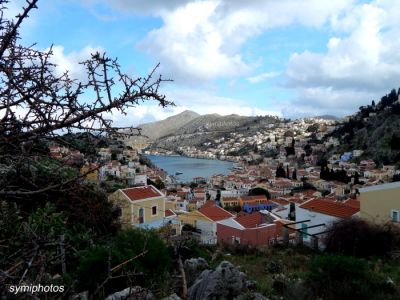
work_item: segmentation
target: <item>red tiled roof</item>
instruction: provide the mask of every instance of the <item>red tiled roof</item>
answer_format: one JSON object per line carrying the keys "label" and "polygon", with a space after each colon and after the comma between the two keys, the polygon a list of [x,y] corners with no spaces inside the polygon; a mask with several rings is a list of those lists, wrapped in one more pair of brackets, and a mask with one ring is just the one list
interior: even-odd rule
{"label": "red tiled roof", "polygon": [[149,186],[137,187],[124,189],[120,190],[132,201],[141,200],[155,197],[164,196],[160,192],[156,190],[156,188],[150,185]]}
{"label": "red tiled roof", "polygon": [[350,217],[358,212],[359,212],[359,208],[352,207],[340,202],[335,202],[327,200],[321,199],[313,199],[301,205],[300,208],[306,209],[324,214],[333,216],[341,218],[345,218]]}
{"label": "red tiled roof", "polygon": [[347,201],[343,202],[345,205],[356,208],[360,209],[360,201],[353,199],[348,199]]}
{"label": "red tiled roof", "polygon": [[288,205],[289,203],[290,202],[284,199],[278,198],[275,199],[272,199],[271,201],[278,204],[283,205]]}
{"label": "red tiled roof", "polygon": [[168,209],[165,211],[165,217],[168,217],[176,215],[175,214],[172,210]]}
{"label": "red tiled roof", "polygon": [[244,214],[240,215],[235,218],[235,221],[242,225],[243,227],[248,228],[254,228],[258,226],[259,225],[264,223],[263,220],[262,216],[260,212],[253,212],[255,213],[248,214]]}
{"label": "red tiled roof", "polygon": [[241,196],[242,201],[247,201],[262,200],[267,200],[267,197],[264,195],[258,195],[254,196]]}
{"label": "red tiled roof", "polygon": [[239,197],[233,197],[235,196],[231,197],[233,196],[230,196],[226,197],[222,197],[222,201],[226,201],[224,202],[231,201],[239,201]]}
{"label": "red tiled roof", "polygon": [[309,190],[306,190],[298,192],[293,193],[296,195],[303,195],[305,197],[312,197],[316,192],[316,190],[312,190],[313,189]]}
{"label": "red tiled roof", "polygon": [[227,211],[218,206],[213,206],[209,205],[211,206],[204,206],[199,209],[200,214],[201,213],[210,219],[214,221],[218,221],[232,217],[233,217],[233,215]]}

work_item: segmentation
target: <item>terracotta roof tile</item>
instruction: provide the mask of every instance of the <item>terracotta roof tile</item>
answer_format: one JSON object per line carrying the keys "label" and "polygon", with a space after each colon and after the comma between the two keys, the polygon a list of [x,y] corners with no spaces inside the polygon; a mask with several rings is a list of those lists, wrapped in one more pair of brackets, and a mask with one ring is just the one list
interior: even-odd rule
{"label": "terracotta roof tile", "polygon": [[239,201],[239,197],[233,197],[235,196],[231,197],[233,196],[230,196],[226,197],[222,197],[222,201],[226,201],[224,202],[231,201]]}
{"label": "terracotta roof tile", "polygon": [[242,201],[246,202],[247,201],[263,200],[267,200],[267,197],[264,195],[257,195],[255,196],[241,196]]}
{"label": "terracotta roof tile", "polygon": [[168,217],[176,215],[175,214],[172,210],[168,209],[165,211],[165,217]]}
{"label": "terracotta roof tile", "polygon": [[341,218],[345,218],[350,217],[355,214],[359,212],[359,208],[352,207],[343,203],[339,202],[335,202],[328,200],[323,199],[314,199],[307,202],[301,205],[300,208],[306,209],[320,213],[337,217]]}
{"label": "terracotta roof tile", "polygon": [[124,189],[120,190],[132,201],[143,200],[148,198],[159,197],[163,196],[156,188],[151,185],[148,186],[138,187]]}
{"label": "terracotta roof tile", "polygon": [[213,205],[215,206],[204,206],[199,209],[200,214],[201,213],[210,219],[214,221],[218,221],[232,217],[233,217],[233,215],[227,211],[218,206],[217,206]]}
{"label": "terracotta roof tile", "polygon": [[253,212],[255,213],[247,214],[242,214],[235,218],[235,221],[242,225],[243,227],[248,228],[254,228],[264,223],[263,221],[262,214],[259,212]]}
{"label": "terracotta roof tile", "polygon": [[290,202],[286,200],[281,198],[275,198],[277,199],[272,199],[271,201],[280,205],[288,205],[289,203]]}
{"label": "terracotta roof tile", "polygon": [[345,205],[356,208],[360,209],[360,201],[353,199],[348,199],[347,201],[343,202]]}

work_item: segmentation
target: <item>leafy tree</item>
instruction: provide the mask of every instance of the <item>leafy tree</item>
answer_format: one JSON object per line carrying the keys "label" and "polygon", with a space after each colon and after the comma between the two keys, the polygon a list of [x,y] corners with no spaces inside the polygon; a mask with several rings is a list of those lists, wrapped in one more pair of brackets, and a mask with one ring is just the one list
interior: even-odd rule
{"label": "leafy tree", "polygon": [[255,187],[257,188],[250,189],[248,194],[249,196],[264,195],[269,199],[271,198],[270,195],[269,191],[260,187]]}
{"label": "leafy tree", "polygon": [[218,189],[216,195],[215,202],[220,203],[221,197],[221,190]]}
{"label": "leafy tree", "polygon": [[310,125],[307,129],[306,131],[308,132],[315,133],[319,131],[319,124],[317,123],[313,123],[315,124]]}
{"label": "leafy tree", "polygon": [[[148,287],[156,281],[160,283],[165,277],[165,272],[170,268],[172,254],[170,249],[165,245],[155,232],[136,229],[131,229],[120,233],[107,245],[100,245],[83,253],[77,270],[76,275],[79,280],[78,290],[82,291],[88,290],[93,294],[97,289],[99,283],[106,282],[104,286],[105,291],[105,295],[115,292],[126,287],[133,280],[137,282],[139,278],[143,285]],[[118,281],[110,279],[110,272],[113,277],[117,277]]]}
{"label": "leafy tree", "polygon": [[280,164],[277,168],[276,173],[276,177],[279,178],[286,178],[286,173],[282,165]]}
{"label": "leafy tree", "polygon": [[379,256],[383,256],[388,254],[395,249],[400,246],[400,234],[399,230],[391,226],[373,224],[360,219],[354,219],[352,218],[332,223],[328,229],[328,232],[325,238],[326,251],[346,255],[351,255],[360,257]]}
{"label": "leafy tree", "polygon": [[149,179],[148,180],[148,184],[151,185],[155,186],[156,188],[160,190],[165,188],[165,184],[164,183],[160,178],[156,178],[156,179],[157,180],[153,181]]}
{"label": "leafy tree", "polygon": [[191,182],[190,184],[190,188],[193,189],[198,187],[198,184],[194,182]]}
{"label": "leafy tree", "polygon": [[57,211],[62,211],[68,215],[68,219],[66,220],[66,224],[71,227],[77,226],[78,224],[92,231],[101,234],[113,234],[119,229],[119,225],[117,222],[118,212],[111,202],[108,201],[107,196],[103,191],[94,188],[90,186],[82,186],[79,190],[66,193],[58,198],[56,202]]}

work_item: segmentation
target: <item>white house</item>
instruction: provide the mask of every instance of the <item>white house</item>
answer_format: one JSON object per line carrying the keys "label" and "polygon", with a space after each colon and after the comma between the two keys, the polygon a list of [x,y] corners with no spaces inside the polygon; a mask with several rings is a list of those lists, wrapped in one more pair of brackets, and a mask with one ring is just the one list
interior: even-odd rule
{"label": "white house", "polygon": [[[360,210],[358,200],[344,201],[345,202],[324,198],[318,198],[316,199],[312,199],[298,206],[296,210],[296,222],[310,220],[307,222],[296,224],[296,229],[302,229],[303,237],[303,241],[310,241],[312,235],[326,231],[327,227],[333,222],[358,215]],[[316,225],[322,225],[317,227],[311,227]],[[321,234],[316,236],[320,238]]]}

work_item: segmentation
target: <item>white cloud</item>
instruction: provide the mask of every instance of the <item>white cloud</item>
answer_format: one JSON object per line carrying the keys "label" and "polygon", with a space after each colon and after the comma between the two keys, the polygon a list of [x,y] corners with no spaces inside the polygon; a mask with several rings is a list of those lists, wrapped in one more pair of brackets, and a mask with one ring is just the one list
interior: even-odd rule
{"label": "white cloud", "polygon": [[87,80],[87,73],[84,66],[80,63],[90,58],[92,53],[93,54],[97,52],[101,53],[105,50],[98,46],[94,47],[89,45],[78,51],[73,51],[69,53],[65,53],[64,47],[60,45],[56,45],[52,47],[53,52],[53,56],[51,58],[52,63],[56,64],[55,70],[57,75],[60,76],[67,71],[72,79],[77,79],[81,81]]}
{"label": "white cloud", "polygon": [[163,23],[162,27],[152,30],[140,44],[141,48],[153,57],[156,61],[160,61],[163,68],[163,73],[173,77],[178,82],[186,82],[197,83],[219,78],[229,78],[247,75],[254,67],[255,63],[245,59],[241,53],[241,48],[248,39],[258,35],[268,29],[295,24],[314,27],[320,27],[350,6],[353,0],[338,0],[329,2],[317,0],[303,0],[262,1],[254,0],[245,1],[239,0],[169,1],[121,1],[93,0],[89,2],[107,4],[114,9],[126,12],[155,15],[161,17]]}
{"label": "white cloud", "polygon": [[[286,72],[288,80],[288,86],[297,89],[299,99],[296,103],[323,112],[335,112],[342,115],[351,113],[361,105],[367,103],[375,98],[375,100],[399,85],[400,69],[400,41],[397,37],[400,33],[400,22],[396,19],[397,24],[393,24],[393,10],[400,14],[400,6],[397,1],[375,1],[369,4],[361,4],[356,6],[341,18],[336,18],[333,22],[333,28],[338,30],[339,35],[331,38],[328,43],[326,53],[312,53],[307,51],[293,54],[290,58]],[[394,5],[388,6],[390,2]],[[343,36],[343,32],[348,34]]]}
{"label": "white cloud", "polygon": [[265,72],[263,73],[262,73],[252,77],[249,77],[248,80],[250,83],[255,84],[262,82],[270,78],[273,78],[278,76],[282,73],[278,72]]}
{"label": "white cloud", "polygon": [[190,3],[171,12],[162,16],[165,25],[161,28],[151,31],[140,46],[157,60],[161,62],[161,66],[178,81],[200,81],[223,77],[233,77],[244,74],[249,71],[250,67],[244,62],[242,57],[238,51],[223,51],[222,48],[226,46],[225,36],[220,30],[219,26],[214,19],[218,3],[213,1],[203,1]]}
{"label": "white cloud", "polygon": [[126,114],[122,114],[118,111],[115,111],[111,114],[105,114],[105,117],[113,121],[113,126],[118,127],[124,127],[137,126],[141,124],[162,120],[170,116],[178,114],[182,112],[188,108],[182,107],[173,107],[163,108],[159,106],[154,104],[155,105],[142,105],[135,107],[131,107],[126,110]]}
{"label": "white cloud", "polygon": [[285,117],[294,118],[298,117],[315,116],[327,114],[338,116],[343,116],[351,114],[360,106],[366,104],[366,101],[372,100],[371,95],[368,91],[357,91],[350,89],[340,90],[336,90],[331,87],[318,87],[314,88],[302,88],[297,90],[298,94],[298,100],[293,100],[282,107],[282,113]]}
{"label": "white cloud", "polygon": [[[319,0],[283,0],[279,1],[237,0],[162,1],[87,0],[92,3],[100,3],[120,12],[156,16],[161,19],[162,25],[148,33],[147,37],[140,43],[140,47],[161,64],[163,74],[174,79],[177,85],[183,83],[199,84],[226,77],[229,83],[235,83],[238,77],[245,76],[249,82],[255,84],[279,74],[273,72],[257,73],[258,63],[248,59],[242,52],[245,43],[266,31],[276,28],[294,25],[323,29],[329,36],[325,51],[316,52],[306,51],[292,54],[287,63],[287,70],[282,74],[286,79],[286,86],[290,91],[294,90],[297,96],[290,106],[286,103],[278,106],[276,110],[286,115],[297,113],[321,114],[330,113],[343,115],[353,112],[357,107],[381,96],[393,87],[397,87],[400,73],[400,41],[398,37],[400,33],[400,0],[376,0],[366,4],[360,1],[352,0],[323,1]],[[216,96],[197,90],[190,92],[183,90],[172,95],[178,105],[189,106],[203,112],[214,111],[235,111],[239,107],[251,107],[246,102]],[[240,113],[254,113],[247,109],[241,109]]]}

